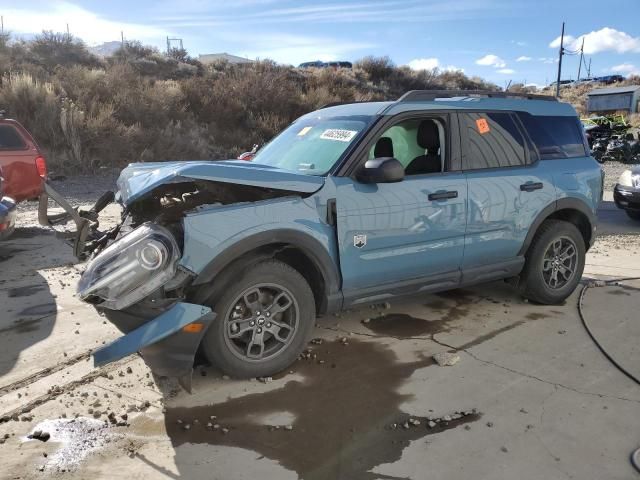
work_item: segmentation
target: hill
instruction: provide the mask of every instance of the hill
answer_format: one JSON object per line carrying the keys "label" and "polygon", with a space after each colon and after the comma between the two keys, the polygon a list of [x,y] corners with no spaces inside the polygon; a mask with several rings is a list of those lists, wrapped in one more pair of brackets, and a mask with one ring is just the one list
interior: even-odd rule
{"label": "hill", "polygon": [[[412,89],[500,90],[497,86],[476,77],[469,77],[459,71],[415,70],[396,66],[387,58],[366,58],[354,63],[353,69],[299,69],[266,61],[243,65],[216,63],[205,66],[188,56],[184,50],[175,50],[168,56],[137,42],[127,42],[106,58],[92,54],[81,41],[66,35],[44,32],[30,41],[12,41],[8,35],[0,36],[0,106],[20,121],[32,132],[47,154],[50,166],[60,172],[94,172],[103,167],[120,167],[131,162],[148,161],[233,158],[256,144],[264,144],[297,117],[328,103],[393,99]],[[577,96],[570,101],[582,102],[582,97]],[[511,90],[524,90],[523,86],[514,86]]]}

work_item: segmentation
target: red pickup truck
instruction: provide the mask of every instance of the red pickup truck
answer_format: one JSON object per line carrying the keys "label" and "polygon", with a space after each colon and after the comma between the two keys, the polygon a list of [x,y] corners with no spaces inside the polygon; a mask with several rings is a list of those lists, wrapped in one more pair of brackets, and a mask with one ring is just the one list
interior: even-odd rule
{"label": "red pickup truck", "polygon": [[3,173],[4,180],[3,185],[3,194],[14,199],[18,203],[25,200],[38,198],[43,191],[47,173],[46,161],[36,142],[24,127],[14,120],[3,118],[0,112],[0,168]]}
{"label": "red pickup truck", "polygon": [[14,229],[16,215],[15,204],[24,200],[37,199],[44,192],[47,173],[46,161],[36,142],[24,127],[14,120],[4,118],[0,111],[0,171],[2,177],[0,195],[0,239],[6,239]]}

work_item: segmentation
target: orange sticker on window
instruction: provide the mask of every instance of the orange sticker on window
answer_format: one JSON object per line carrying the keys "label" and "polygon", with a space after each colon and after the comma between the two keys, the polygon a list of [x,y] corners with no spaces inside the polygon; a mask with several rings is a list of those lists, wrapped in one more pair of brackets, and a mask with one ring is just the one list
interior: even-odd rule
{"label": "orange sticker on window", "polygon": [[476,120],[476,125],[479,133],[481,134],[485,134],[491,131],[488,123],[486,119],[482,118]]}

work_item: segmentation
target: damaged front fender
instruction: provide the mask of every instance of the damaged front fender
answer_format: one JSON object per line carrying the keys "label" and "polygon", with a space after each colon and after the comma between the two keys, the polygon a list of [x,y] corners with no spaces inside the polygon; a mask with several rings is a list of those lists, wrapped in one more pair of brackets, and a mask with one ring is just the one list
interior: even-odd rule
{"label": "damaged front fender", "polygon": [[106,346],[93,352],[94,364],[97,368],[125,357],[139,351],[153,373],[160,376],[177,377],[180,383],[187,391],[191,392],[191,379],[195,354],[202,338],[216,316],[209,307],[189,303],[179,302],[164,312]]}

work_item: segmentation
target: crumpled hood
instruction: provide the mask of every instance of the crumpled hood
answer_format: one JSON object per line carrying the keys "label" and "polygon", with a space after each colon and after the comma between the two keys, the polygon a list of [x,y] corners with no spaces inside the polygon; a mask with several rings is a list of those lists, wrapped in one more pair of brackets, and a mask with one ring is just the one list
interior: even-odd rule
{"label": "crumpled hood", "polygon": [[131,164],[122,171],[117,183],[121,202],[126,206],[162,184],[183,182],[196,179],[238,184],[305,193],[313,193],[320,189],[324,183],[324,177],[307,175],[260,164],[244,161],[224,160],[226,161],[194,161],[137,163]]}

